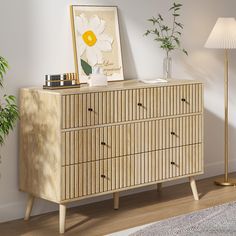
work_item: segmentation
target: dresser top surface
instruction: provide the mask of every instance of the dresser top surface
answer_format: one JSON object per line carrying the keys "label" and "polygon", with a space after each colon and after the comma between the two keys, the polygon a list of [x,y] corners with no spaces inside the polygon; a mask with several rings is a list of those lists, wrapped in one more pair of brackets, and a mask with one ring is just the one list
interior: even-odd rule
{"label": "dresser top surface", "polygon": [[143,83],[143,82],[136,80],[127,80],[115,82],[110,82],[109,81],[108,86],[102,86],[90,87],[86,84],[82,84],[80,88],[64,89],[49,90],[37,87],[28,88],[24,88],[21,90],[31,90],[45,93],[49,93],[63,95],[71,94],[84,93],[96,92],[109,91],[121,90],[145,88],[160,87],[165,87],[178,85],[197,84],[202,84],[202,82],[194,80],[189,80],[169,79],[168,82],[152,84]]}

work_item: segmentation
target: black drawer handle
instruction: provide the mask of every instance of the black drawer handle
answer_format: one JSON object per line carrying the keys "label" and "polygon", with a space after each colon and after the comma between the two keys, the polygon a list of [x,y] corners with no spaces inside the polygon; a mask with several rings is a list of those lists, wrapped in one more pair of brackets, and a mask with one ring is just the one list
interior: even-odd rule
{"label": "black drawer handle", "polygon": [[88,111],[92,112],[94,110],[92,108],[88,108]]}
{"label": "black drawer handle", "polygon": [[186,102],[186,99],[184,98],[181,99],[182,102]]}
{"label": "black drawer handle", "polygon": [[175,165],[176,163],[172,161],[171,164],[171,165]]}
{"label": "black drawer handle", "polygon": [[101,145],[106,145],[106,143],[105,142],[101,142]]}
{"label": "black drawer handle", "polygon": [[103,174],[102,173],[101,178],[105,178],[107,177]]}
{"label": "black drawer handle", "polygon": [[142,103],[138,103],[137,105],[141,107],[142,105]]}
{"label": "black drawer handle", "polygon": [[171,135],[176,135],[176,133],[175,132],[171,132]]}

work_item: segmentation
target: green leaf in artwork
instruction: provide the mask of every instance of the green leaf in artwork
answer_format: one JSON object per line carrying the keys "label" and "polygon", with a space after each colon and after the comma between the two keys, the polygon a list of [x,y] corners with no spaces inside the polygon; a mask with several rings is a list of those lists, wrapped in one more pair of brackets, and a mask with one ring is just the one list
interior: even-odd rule
{"label": "green leaf in artwork", "polygon": [[81,66],[86,75],[89,76],[92,72],[92,68],[85,60],[81,59]]}

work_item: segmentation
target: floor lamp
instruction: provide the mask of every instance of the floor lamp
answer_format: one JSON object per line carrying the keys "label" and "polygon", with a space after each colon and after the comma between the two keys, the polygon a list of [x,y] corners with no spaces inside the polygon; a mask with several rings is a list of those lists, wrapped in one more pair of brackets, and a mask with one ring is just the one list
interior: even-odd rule
{"label": "floor lamp", "polygon": [[218,19],[205,45],[206,48],[224,49],[225,55],[225,64],[224,71],[225,69],[224,84],[224,99],[225,117],[224,140],[224,154],[225,168],[225,172],[224,177],[216,180],[215,182],[217,185],[226,186],[232,186],[236,185],[236,180],[230,179],[228,176],[228,50],[236,48],[236,20],[233,18],[218,18]]}

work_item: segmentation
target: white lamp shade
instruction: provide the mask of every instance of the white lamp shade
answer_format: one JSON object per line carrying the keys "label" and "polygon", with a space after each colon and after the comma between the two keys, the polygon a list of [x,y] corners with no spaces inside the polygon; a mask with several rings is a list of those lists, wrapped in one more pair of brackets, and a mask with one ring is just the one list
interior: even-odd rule
{"label": "white lamp shade", "polygon": [[231,49],[236,48],[236,20],[233,18],[218,18],[218,19],[211,33],[210,34],[208,39],[205,45],[206,48],[227,49]]}

